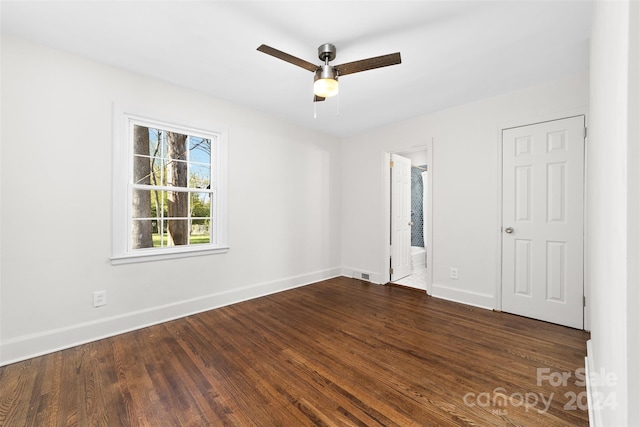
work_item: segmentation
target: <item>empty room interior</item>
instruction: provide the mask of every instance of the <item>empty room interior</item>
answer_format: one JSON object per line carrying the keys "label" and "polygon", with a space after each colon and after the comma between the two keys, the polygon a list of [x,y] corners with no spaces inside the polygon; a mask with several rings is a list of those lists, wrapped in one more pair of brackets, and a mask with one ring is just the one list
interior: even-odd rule
{"label": "empty room interior", "polygon": [[1,32],[0,253],[0,426],[99,425],[412,426],[505,425],[538,426],[640,426],[640,1],[235,1],[0,1]]}

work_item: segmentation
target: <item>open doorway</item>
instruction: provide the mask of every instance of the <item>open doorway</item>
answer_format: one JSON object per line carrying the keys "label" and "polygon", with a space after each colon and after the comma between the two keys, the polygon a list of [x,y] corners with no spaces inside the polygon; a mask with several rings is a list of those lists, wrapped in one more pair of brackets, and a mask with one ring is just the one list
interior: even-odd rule
{"label": "open doorway", "polygon": [[[427,291],[430,294],[432,273],[432,218],[432,153],[429,145],[392,153],[385,153],[386,180],[385,191],[385,245],[384,258],[385,266],[389,271],[388,282]],[[394,158],[396,163],[407,172],[394,171]],[[410,179],[404,178],[407,173]]]}

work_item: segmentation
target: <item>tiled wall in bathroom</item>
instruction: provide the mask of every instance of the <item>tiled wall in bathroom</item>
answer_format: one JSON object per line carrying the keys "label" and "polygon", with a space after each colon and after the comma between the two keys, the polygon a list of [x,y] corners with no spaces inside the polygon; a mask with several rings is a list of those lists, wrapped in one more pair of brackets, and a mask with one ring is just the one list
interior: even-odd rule
{"label": "tiled wall in bathroom", "polygon": [[[424,247],[423,228],[424,223],[423,210],[423,184],[421,174],[423,170],[414,167],[412,168],[411,185],[411,204],[413,225],[411,231],[411,245],[414,246]],[[426,166],[419,166],[422,168],[426,168]]]}

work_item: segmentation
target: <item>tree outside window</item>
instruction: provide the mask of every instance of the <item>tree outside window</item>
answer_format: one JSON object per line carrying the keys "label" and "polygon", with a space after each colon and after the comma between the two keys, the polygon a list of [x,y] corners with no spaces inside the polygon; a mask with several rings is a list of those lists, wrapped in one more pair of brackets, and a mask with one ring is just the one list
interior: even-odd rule
{"label": "tree outside window", "polygon": [[133,182],[131,187],[132,227],[131,246],[133,250],[188,245],[208,244],[212,242],[212,200],[215,195],[211,185],[212,159],[212,138],[186,134],[159,128],[133,124]]}

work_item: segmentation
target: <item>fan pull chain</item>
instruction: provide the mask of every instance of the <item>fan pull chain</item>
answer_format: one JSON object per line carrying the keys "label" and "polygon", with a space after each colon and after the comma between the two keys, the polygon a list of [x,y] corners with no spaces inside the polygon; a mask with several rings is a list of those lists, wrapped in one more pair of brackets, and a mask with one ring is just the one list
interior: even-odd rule
{"label": "fan pull chain", "polygon": [[313,106],[314,104],[314,112],[313,116],[315,120],[317,117],[317,103],[314,99]]}

